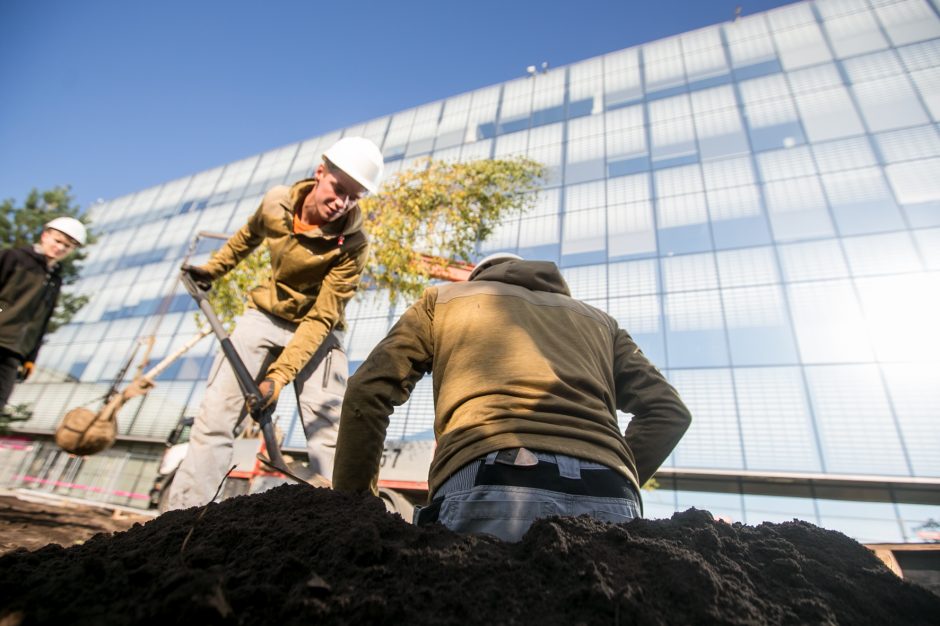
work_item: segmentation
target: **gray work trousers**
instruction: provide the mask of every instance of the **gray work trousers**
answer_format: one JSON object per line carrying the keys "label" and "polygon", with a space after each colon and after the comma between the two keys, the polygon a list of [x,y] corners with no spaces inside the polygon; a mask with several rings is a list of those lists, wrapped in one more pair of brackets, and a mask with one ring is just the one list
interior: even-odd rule
{"label": "gray work trousers", "polygon": [[[205,394],[191,432],[188,451],[172,482],[168,509],[179,509],[205,505],[211,500],[232,462],[233,428],[245,412],[244,398],[232,368],[220,349],[215,359],[207,383]],[[294,388],[306,438],[311,470],[326,477],[331,478],[340,411],[348,374],[348,364],[339,333],[333,331],[324,341],[311,359],[294,380]],[[292,338],[296,325],[254,309],[247,310],[238,320],[230,339],[249,372],[255,373],[257,382],[263,379],[268,367]]]}

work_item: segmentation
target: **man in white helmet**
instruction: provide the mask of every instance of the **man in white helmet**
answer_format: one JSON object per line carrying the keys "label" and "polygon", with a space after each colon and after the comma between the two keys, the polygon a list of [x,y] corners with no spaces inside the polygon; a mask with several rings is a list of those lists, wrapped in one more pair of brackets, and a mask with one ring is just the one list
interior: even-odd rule
{"label": "man in white helmet", "polygon": [[[336,452],[332,487],[341,491],[375,493],[386,431],[393,408],[405,402],[423,374],[432,372],[435,407],[434,431],[437,444],[428,474],[430,505],[417,511],[416,524],[440,522],[453,531],[490,534],[507,541],[518,541],[537,517],[587,515],[605,522],[624,522],[640,515],[639,490],[667,458],[690,424],[690,413],[675,390],[610,315],[570,296],[570,291],[556,264],[546,261],[526,261],[513,254],[501,253],[482,259],[465,282],[432,286],[398,321],[351,378],[344,403]],[[634,414],[624,433],[618,426],[617,411]]]}
{"label": "man in white helmet", "polygon": [[17,380],[25,380],[31,373],[47,327],[56,305],[62,282],[60,262],[85,243],[87,236],[85,226],[77,219],[70,217],[58,217],[45,224],[38,243],[31,246],[0,251],[0,409],[5,407]]}
{"label": "man in white helmet", "polygon": [[[272,279],[254,288],[249,295],[246,312],[236,322],[231,339],[243,362],[259,383],[265,408],[275,404],[283,386],[293,382],[306,438],[311,472],[330,478],[333,452],[348,368],[342,342],[345,306],[356,292],[366,261],[369,246],[358,201],[379,188],[384,168],[383,156],[373,142],[360,137],[343,138],[325,151],[313,177],[269,190],[246,224],[204,265],[182,267],[204,289],[233,268],[265,240],[270,248]],[[232,461],[233,428],[247,409],[234,372],[220,351],[210,371],[205,395],[192,429],[188,452],[173,480],[168,507],[175,510],[209,503]]]}

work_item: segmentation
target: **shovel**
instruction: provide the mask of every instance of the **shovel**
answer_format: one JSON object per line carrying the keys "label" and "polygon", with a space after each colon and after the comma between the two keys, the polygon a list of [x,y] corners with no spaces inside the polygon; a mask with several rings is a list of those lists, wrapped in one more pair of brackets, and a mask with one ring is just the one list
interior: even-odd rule
{"label": "shovel", "polygon": [[208,300],[207,293],[199,287],[187,272],[181,271],[181,281],[189,293],[194,299],[205,316],[211,329],[220,342],[223,353],[231,366],[241,389],[246,404],[250,409],[250,415],[260,426],[269,459],[264,459],[259,453],[259,458],[272,468],[287,475],[291,474],[281,453],[277,440],[272,419],[274,407],[261,408],[261,392],[253,377],[244,364],[231,341],[227,332],[217,316]]}

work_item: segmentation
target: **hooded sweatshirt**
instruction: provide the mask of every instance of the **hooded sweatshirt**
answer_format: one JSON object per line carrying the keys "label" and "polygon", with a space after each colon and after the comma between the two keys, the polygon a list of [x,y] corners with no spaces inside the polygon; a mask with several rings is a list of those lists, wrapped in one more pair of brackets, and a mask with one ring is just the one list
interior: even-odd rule
{"label": "hooded sweatshirt", "polygon": [[50,268],[47,258],[31,246],[0,251],[0,347],[16,355],[23,361],[35,361],[47,327],[55,308],[62,283],[61,266],[57,264]]}
{"label": "hooded sweatshirt", "polygon": [[[539,261],[504,261],[480,272],[472,281],[432,287],[401,318],[350,379],[342,411],[333,478],[336,489],[375,492],[385,434],[393,408],[406,401],[418,380],[429,371],[433,377],[436,449],[429,472],[429,490],[431,494],[460,467],[493,451],[517,446],[574,456],[606,465],[628,478],[639,489],[666,459],[690,424],[691,415],[674,389],[611,315],[570,297],[569,288],[554,263]],[[617,410],[634,414],[624,434],[619,431]]]}
{"label": "hooded sweatshirt", "polygon": [[345,329],[345,305],[355,294],[367,259],[368,239],[362,228],[363,218],[358,206],[353,207],[343,218],[316,228],[294,233],[293,216],[316,183],[315,179],[304,179],[291,186],[276,186],[266,193],[259,207],[242,228],[226,242],[205,266],[213,279],[225,275],[266,239],[270,250],[272,275],[270,279],[256,287],[249,294],[247,305],[298,325],[291,340],[278,358],[269,368],[266,376],[284,384],[291,382],[331,331]]}

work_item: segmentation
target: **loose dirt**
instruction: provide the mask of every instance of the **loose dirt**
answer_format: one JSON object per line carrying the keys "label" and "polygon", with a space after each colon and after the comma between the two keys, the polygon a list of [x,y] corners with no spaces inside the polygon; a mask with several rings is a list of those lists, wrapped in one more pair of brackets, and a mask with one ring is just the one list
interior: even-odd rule
{"label": "loose dirt", "polygon": [[940,611],[940,596],[896,577],[870,551],[844,535],[802,522],[749,526],[715,521],[708,512],[691,509],[666,520],[638,520],[622,525],[608,525],[585,518],[539,520],[520,543],[509,544],[487,537],[457,535],[442,527],[417,528],[386,512],[379,500],[291,484],[197,509],[171,512],[121,533],[97,536],[76,547],[50,545],[34,551],[18,550],[0,557],[0,624],[410,624],[414,625],[471,624],[935,624]]}

